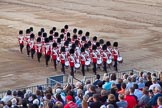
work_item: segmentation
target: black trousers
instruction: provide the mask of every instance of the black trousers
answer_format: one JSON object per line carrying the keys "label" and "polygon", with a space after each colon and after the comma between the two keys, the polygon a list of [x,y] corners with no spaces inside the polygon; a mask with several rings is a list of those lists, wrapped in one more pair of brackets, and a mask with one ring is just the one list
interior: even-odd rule
{"label": "black trousers", "polygon": [[35,49],[31,49],[31,58],[33,59],[35,53]]}
{"label": "black trousers", "polygon": [[114,60],[114,67],[116,71],[118,71],[117,62],[117,60]]}
{"label": "black trousers", "polygon": [[70,74],[73,78],[74,76],[74,66],[71,66],[71,72]]}
{"label": "black trousers", "polygon": [[26,47],[28,57],[30,54],[30,46],[28,45]]}
{"label": "black trousers", "polygon": [[107,73],[107,66],[106,62],[103,62],[103,68],[106,73]]}
{"label": "black trousers", "polygon": [[24,47],[24,45],[22,44],[18,45],[20,46],[20,48],[21,54]]}
{"label": "black trousers", "polygon": [[85,76],[85,65],[82,65],[82,70],[81,68],[82,72],[82,75]]}
{"label": "black trousers", "polygon": [[65,73],[65,64],[63,62],[61,70],[63,73],[64,75]]}
{"label": "black trousers", "polygon": [[96,63],[93,63],[93,71],[96,76]]}
{"label": "black trousers", "polygon": [[39,63],[40,61],[40,59],[42,55],[42,53],[38,52],[37,53],[37,58]]}
{"label": "black trousers", "polygon": [[48,66],[48,63],[50,59],[50,55],[45,55],[46,66]]}
{"label": "black trousers", "polygon": [[55,71],[57,68],[56,59],[53,60]]}

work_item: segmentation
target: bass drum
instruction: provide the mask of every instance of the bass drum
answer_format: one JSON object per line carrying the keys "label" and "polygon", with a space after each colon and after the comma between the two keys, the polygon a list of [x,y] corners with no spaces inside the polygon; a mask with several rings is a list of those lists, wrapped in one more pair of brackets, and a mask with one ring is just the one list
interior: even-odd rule
{"label": "bass drum", "polygon": [[101,65],[102,64],[102,60],[100,59],[97,60],[97,65]]}
{"label": "bass drum", "polygon": [[123,58],[119,56],[117,59],[117,60],[119,63],[123,63]]}
{"label": "bass drum", "polygon": [[113,64],[112,63],[112,59],[108,59],[106,63],[109,65]]}
{"label": "bass drum", "polygon": [[75,64],[75,69],[79,69],[80,68],[80,64],[78,63]]}

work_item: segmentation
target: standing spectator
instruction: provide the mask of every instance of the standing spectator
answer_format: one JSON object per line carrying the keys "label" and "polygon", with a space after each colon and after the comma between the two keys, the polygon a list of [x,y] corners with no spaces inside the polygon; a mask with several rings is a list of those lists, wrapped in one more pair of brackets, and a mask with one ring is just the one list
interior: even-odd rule
{"label": "standing spectator", "polygon": [[98,74],[96,75],[96,79],[93,84],[93,85],[97,86],[98,82],[102,81],[100,79],[100,75]]}
{"label": "standing spectator", "polygon": [[88,96],[86,95],[83,96],[82,104],[82,108],[88,108],[88,101],[87,103],[88,99]]}
{"label": "standing spectator", "polygon": [[103,104],[100,102],[100,95],[96,94],[94,94],[93,97],[93,102],[90,102],[89,107],[92,108],[101,108],[99,107]]}
{"label": "standing spectator", "polygon": [[139,78],[138,87],[141,91],[143,87],[144,88],[145,87],[145,83],[143,82],[143,78]]}
{"label": "standing spectator", "polygon": [[152,77],[152,84],[149,88],[149,90],[153,90],[153,88],[157,87],[161,87],[157,81],[157,78],[156,77]]}
{"label": "standing spectator", "polygon": [[133,88],[133,84],[131,76],[130,78],[129,76],[127,80],[128,80],[127,86],[126,84],[126,88],[127,90],[131,88],[132,86]]}
{"label": "standing spectator", "polygon": [[113,104],[112,105],[116,108],[117,108],[116,99],[114,94],[109,94],[108,97],[108,101],[107,105]]}
{"label": "standing spectator", "polygon": [[110,82],[109,81],[109,77],[108,77],[104,80],[106,81],[104,85],[103,84],[102,88],[108,91],[112,88],[111,87],[112,83]]}
{"label": "standing spectator", "polygon": [[138,89],[138,85],[136,84],[133,85],[134,91],[134,95],[137,96],[138,102],[139,100],[142,96],[142,91]]}
{"label": "standing spectator", "polygon": [[126,89],[126,85],[127,84],[123,83],[121,85],[121,90],[117,92],[120,94],[124,94]]}
{"label": "standing spectator", "polygon": [[126,108],[134,108],[137,104],[137,102],[134,96],[130,95],[130,91],[127,90],[125,93],[125,99],[123,100],[126,100],[128,104],[128,107]]}
{"label": "standing spectator", "polygon": [[151,76],[152,75],[148,75],[147,78],[147,82],[146,80],[145,86],[149,87],[148,88],[152,85]]}
{"label": "standing spectator", "polygon": [[158,107],[158,108],[162,108],[162,97],[158,97],[157,103]]}
{"label": "standing spectator", "polygon": [[138,105],[142,107],[143,107],[148,104],[150,99],[148,89],[146,86],[144,89],[143,87],[143,95],[142,96],[139,100]]}

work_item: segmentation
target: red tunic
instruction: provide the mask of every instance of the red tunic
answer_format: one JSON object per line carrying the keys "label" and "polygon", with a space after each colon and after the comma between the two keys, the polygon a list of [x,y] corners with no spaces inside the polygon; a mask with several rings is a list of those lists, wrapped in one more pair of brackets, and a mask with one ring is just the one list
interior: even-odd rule
{"label": "red tunic", "polygon": [[81,54],[80,56],[80,60],[82,65],[85,65],[85,58],[86,60],[85,54]]}
{"label": "red tunic", "polygon": [[61,53],[60,56],[61,64],[65,64],[65,53]]}
{"label": "red tunic", "polygon": [[70,67],[74,67],[75,60],[74,56],[70,55],[72,56],[69,56],[69,59]]}

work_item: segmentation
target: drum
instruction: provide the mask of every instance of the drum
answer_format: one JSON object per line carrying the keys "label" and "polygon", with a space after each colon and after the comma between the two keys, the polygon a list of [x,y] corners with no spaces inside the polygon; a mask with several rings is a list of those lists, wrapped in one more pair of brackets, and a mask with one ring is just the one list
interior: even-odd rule
{"label": "drum", "polygon": [[90,61],[89,60],[85,62],[85,65],[88,66],[90,65]]}
{"label": "drum", "polygon": [[70,66],[69,65],[69,61],[66,61],[65,64],[66,67]]}
{"label": "drum", "polygon": [[80,64],[78,63],[75,64],[75,69],[79,69],[80,68]]}
{"label": "drum", "polygon": [[113,64],[112,63],[112,59],[108,59],[106,63],[109,65]]}
{"label": "drum", "polygon": [[98,59],[97,62],[98,65],[101,65],[102,64],[102,60],[100,59]]}
{"label": "drum", "polygon": [[60,58],[58,56],[57,58],[57,62],[60,62]]}
{"label": "drum", "polygon": [[123,62],[123,58],[119,56],[117,59],[118,62],[121,63]]}

